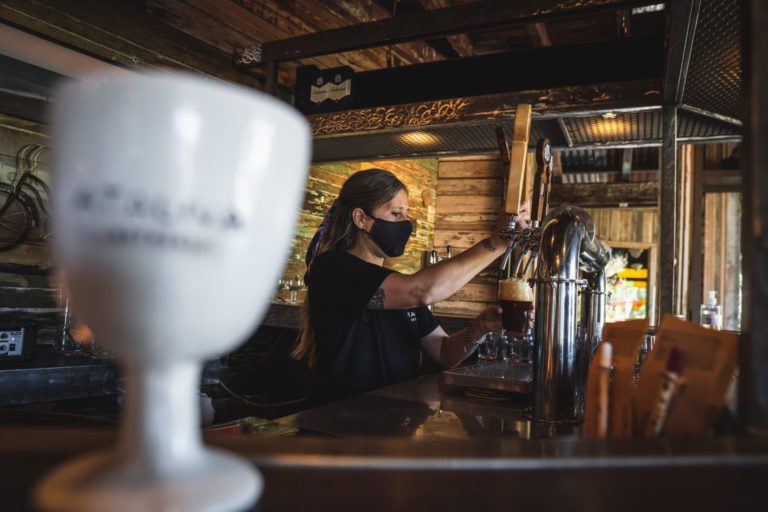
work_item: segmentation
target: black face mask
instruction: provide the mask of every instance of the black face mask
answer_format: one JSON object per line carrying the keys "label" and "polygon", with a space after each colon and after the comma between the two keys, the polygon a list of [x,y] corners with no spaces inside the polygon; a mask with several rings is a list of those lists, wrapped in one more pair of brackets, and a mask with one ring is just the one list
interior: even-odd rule
{"label": "black face mask", "polygon": [[398,257],[402,255],[413,228],[412,224],[410,220],[396,221],[389,221],[377,218],[369,214],[366,214],[375,220],[368,235],[382,250],[388,257]]}

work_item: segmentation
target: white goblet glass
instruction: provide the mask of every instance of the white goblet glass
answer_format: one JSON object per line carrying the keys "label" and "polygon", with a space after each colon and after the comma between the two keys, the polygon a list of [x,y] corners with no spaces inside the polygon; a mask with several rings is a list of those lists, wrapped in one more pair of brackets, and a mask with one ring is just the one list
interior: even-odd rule
{"label": "white goblet glass", "polygon": [[202,362],[206,358],[231,349],[246,339],[264,315],[275,282],[285,263],[308,171],[310,135],[306,121],[288,105],[258,92],[191,75],[160,73],[137,74],[97,75],[64,85],[55,96],[52,124],[55,229],[54,256],[66,282],[74,312],[93,329],[96,339],[120,361],[126,378],[126,403],[117,450],[81,458],[56,470],[36,489],[37,504],[49,510],[162,510],[209,511],[246,509],[258,500],[263,481],[253,465],[233,455],[204,447],[201,439],[198,391]]}

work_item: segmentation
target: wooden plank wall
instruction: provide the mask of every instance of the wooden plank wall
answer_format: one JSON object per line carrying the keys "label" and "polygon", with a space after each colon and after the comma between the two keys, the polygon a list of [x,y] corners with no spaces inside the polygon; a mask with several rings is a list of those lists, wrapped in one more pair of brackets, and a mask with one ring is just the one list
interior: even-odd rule
{"label": "wooden plank wall", "polygon": [[[453,255],[460,253],[491,234],[498,216],[503,192],[502,165],[498,157],[483,156],[440,158],[437,185],[437,213],[435,221],[434,247],[442,257],[447,254],[447,246],[451,246]],[[497,301],[498,263],[493,263],[448,300],[435,304],[433,310],[437,315],[474,316],[487,306]]]}
{"label": "wooden plank wall", "polygon": [[[423,159],[330,163],[318,164],[311,167],[302,210],[288,261],[283,273],[283,279],[290,279],[296,276],[303,276],[306,270],[305,256],[308,245],[323,217],[336,198],[345,180],[352,174],[360,170],[372,168],[382,168],[392,171],[409,188],[409,216],[415,221],[416,229],[410,240],[402,257],[385,261],[385,266],[406,273],[413,273],[420,269],[422,264],[422,253],[432,249],[435,227],[435,217],[436,207],[435,200],[438,168],[436,159],[431,158]],[[284,290],[279,292],[279,297],[285,299],[290,293]],[[299,301],[303,301],[304,290],[299,293]]]}
{"label": "wooden plank wall", "polygon": [[741,285],[739,277],[741,276],[741,225],[738,221],[741,217],[742,199],[740,193],[706,193],[705,198],[704,238],[703,253],[704,260],[703,275],[703,300],[706,300],[708,290],[718,291],[718,301],[723,307],[723,329],[739,330],[741,326]]}
{"label": "wooden plank wall", "polygon": [[620,244],[625,247],[629,247],[626,243],[635,243],[643,245],[656,245],[658,240],[658,208],[586,208],[594,220],[597,229],[598,235],[609,243]]}

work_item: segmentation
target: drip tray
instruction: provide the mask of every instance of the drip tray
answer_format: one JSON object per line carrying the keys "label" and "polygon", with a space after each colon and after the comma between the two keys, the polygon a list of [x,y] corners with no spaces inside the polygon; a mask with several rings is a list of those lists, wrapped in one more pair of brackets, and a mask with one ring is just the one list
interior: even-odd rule
{"label": "drip tray", "polygon": [[533,383],[533,371],[531,363],[523,363],[507,361],[496,361],[492,362],[486,362],[451,370],[443,371],[441,375],[443,383],[451,386],[486,389],[515,393],[528,393],[532,391]]}

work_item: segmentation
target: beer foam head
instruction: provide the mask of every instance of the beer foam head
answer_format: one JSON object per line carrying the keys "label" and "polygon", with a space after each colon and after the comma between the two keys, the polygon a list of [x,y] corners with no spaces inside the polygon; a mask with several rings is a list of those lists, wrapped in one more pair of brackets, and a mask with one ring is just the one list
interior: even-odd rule
{"label": "beer foam head", "polygon": [[519,279],[506,279],[499,282],[499,296],[500,300],[527,302],[533,302],[533,290],[527,281]]}

